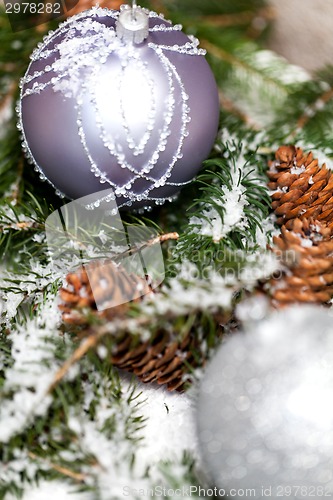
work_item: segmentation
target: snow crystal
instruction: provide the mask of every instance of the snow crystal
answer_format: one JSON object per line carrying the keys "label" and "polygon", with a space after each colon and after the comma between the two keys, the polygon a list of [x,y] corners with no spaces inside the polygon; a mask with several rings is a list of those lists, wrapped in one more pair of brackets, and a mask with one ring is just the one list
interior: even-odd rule
{"label": "snow crystal", "polygon": [[253,254],[247,255],[247,264],[241,271],[239,277],[240,282],[246,286],[251,288],[255,286],[259,280],[268,279],[274,272],[278,270],[280,266],[277,257],[271,252],[256,252]]}
{"label": "snow crystal", "polygon": [[[89,470],[89,474],[93,474],[95,482],[99,489],[100,497],[106,500],[113,498],[121,498],[125,491],[130,493],[137,490],[151,491],[153,485],[164,485],[167,479],[160,471],[161,462],[167,461],[180,464],[185,451],[191,452],[193,457],[198,457],[194,407],[190,396],[186,394],[170,393],[164,388],[153,385],[146,385],[138,382],[135,389],[134,400],[130,405],[115,405],[107,398],[101,395],[96,412],[96,417],[94,421],[90,421],[85,415],[71,416],[70,421],[70,427],[77,435],[82,452],[91,454],[97,458],[98,464]],[[126,419],[134,412],[145,419],[145,425],[138,431],[139,443],[125,438],[126,432]],[[129,376],[124,375],[120,378],[124,402],[128,394],[132,392],[133,387]],[[101,431],[109,418],[114,418],[116,425],[115,434],[111,440]],[[130,465],[129,455],[135,454],[134,466]],[[134,495],[129,494],[128,497],[132,499]],[[87,393],[89,399],[89,387]],[[145,474],[149,469],[149,475]]]}
{"label": "snow crystal", "polygon": [[[236,144],[237,144],[239,140],[236,134],[232,133],[226,128],[222,128],[219,132],[219,140],[224,144],[228,144],[229,151],[233,152],[237,151],[237,147]],[[221,149],[218,145],[218,150],[221,151]]]}
{"label": "snow crystal", "polygon": [[299,175],[303,173],[306,169],[307,168],[303,165],[299,167],[297,166],[295,166],[291,168],[290,173],[293,175]]}
{"label": "snow crystal", "polygon": [[318,161],[319,165],[323,165],[325,164],[328,169],[333,170],[333,151],[331,150],[318,150],[313,147],[311,150],[313,154],[314,158],[318,159]]}
{"label": "snow crystal", "polygon": [[26,223],[28,226],[36,221],[32,218],[36,215],[33,212],[30,217],[22,213],[17,214],[14,212],[15,200],[12,200],[11,204],[6,205],[1,208],[3,221],[9,226],[8,229],[4,228],[2,232],[7,232],[10,228],[19,230],[18,224]]}
{"label": "snow crystal", "polygon": [[180,461],[185,450],[190,451],[197,455],[197,440],[195,424],[195,410],[191,397],[187,394],[170,393],[164,388],[151,385],[147,386],[140,384],[137,389],[143,392],[141,398],[144,402],[140,409],[140,413],[147,418],[146,424],[143,430],[143,438],[141,445],[136,454],[136,458],[142,473],[149,467],[155,467],[162,458],[174,461]]}
{"label": "snow crystal", "polygon": [[224,203],[223,203],[225,212],[224,219],[223,218],[224,228],[223,233],[226,235],[236,227],[240,229],[244,229],[247,225],[247,223],[244,218],[244,207],[249,204],[244,195],[245,187],[237,186],[232,191],[228,191],[225,186],[221,189],[224,195]]}
{"label": "snow crystal", "polygon": [[[31,271],[26,274],[14,274],[9,273],[4,269],[0,270],[0,286],[4,289],[0,296],[2,315],[1,321],[8,327],[11,321],[16,315],[21,304],[27,296],[33,298],[36,305],[42,302],[43,298],[43,292],[58,279],[62,278],[62,274],[56,272],[51,263],[45,264],[33,259],[30,262]],[[12,280],[19,283],[19,290],[11,291],[5,289],[10,288]]]}
{"label": "snow crystal", "polygon": [[101,229],[98,234],[98,236],[100,239],[102,243],[102,244],[106,244],[108,241],[109,237],[106,233],[104,229]]}
{"label": "snow crystal", "polygon": [[106,359],[108,355],[108,349],[103,345],[99,345],[97,348],[97,352],[98,356],[102,359]]}
{"label": "snow crystal", "polygon": [[[7,483],[7,484],[11,482],[19,486],[21,485],[23,475],[29,480],[33,481],[36,475],[38,469],[47,470],[48,466],[44,464],[38,464],[33,460],[30,459],[29,455],[27,450],[23,450],[15,449],[13,452],[13,459],[9,462],[0,461],[0,482],[3,483]],[[5,497],[6,500],[16,500],[17,496],[14,497],[9,494],[8,493]]]}
{"label": "snow crystal", "polygon": [[17,313],[17,309],[24,299],[24,293],[15,292],[9,292],[3,295],[3,296],[5,300],[1,302],[3,303],[3,308],[5,311],[6,315],[6,319],[9,320],[13,318],[16,314]]}
{"label": "snow crystal", "polygon": [[300,234],[297,234],[298,238],[300,239],[301,245],[302,247],[307,248],[314,246],[313,245],[313,241],[312,243],[311,239],[307,238],[303,238],[298,235]]}
{"label": "snow crystal", "polygon": [[276,227],[275,222],[276,217],[275,214],[270,214],[269,216],[261,221],[260,227],[257,227],[255,240],[257,245],[263,250],[267,250],[267,245],[275,235],[276,236],[280,234],[280,230]]}
{"label": "snow crystal", "polygon": [[245,196],[242,196],[246,189],[239,185],[230,191],[224,185],[221,189],[221,200],[214,199],[213,201],[223,207],[223,220],[217,210],[213,207],[203,209],[203,218],[193,217],[190,218],[190,223],[193,227],[192,232],[205,236],[211,236],[215,244],[228,235],[234,228],[242,229],[246,228],[247,222],[244,216],[244,208],[248,203]]}
{"label": "snow crystal", "polygon": [[[230,101],[236,103],[236,108],[246,115],[247,122],[253,125],[257,128],[265,129],[266,126],[272,124],[285,104],[288,93],[288,86],[309,80],[310,76],[305,70],[299,67],[291,65],[283,58],[271,51],[267,50],[262,50],[240,55],[245,64],[235,65],[230,80],[225,82],[224,89],[226,96]],[[253,71],[248,71],[250,67]]]}
{"label": "snow crystal", "polygon": [[44,242],[46,237],[45,233],[43,232],[39,233],[37,233],[33,235],[32,240],[40,244]]}
{"label": "snow crystal", "polygon": [[[89,412],[78,412],[74,407],[70,409],[68,426],[78,436],[72,448],[67,450],[62,458],[70,461],[87,454],[95,456],[98,463],[92,467],[83,468],[82,473],[86,475],[86,483],[97,487],[101,499],[120,498],[126,486],[131,489],[149,489],[154,484],[164,484],[167,479],[161,474],[160,466],[161,460],[180,461],[185,450],[197,454],[197,448],[192,403],[188,395],[170,394],[163,388],[138,384],[133,402],[128,404],[128,396],[132,390],[132,385],[124,377],[121,382],[122,401],[116,403],[107,395],[112,380],[103,378],[99,373],[94,373],[93,388],[91,381],[83,382],[86,411],[93,400],[97,401],[95,420],[90,419]],[[5,442],[32,422],[33,416],[46,413],[52,397],[45,397],[45,392],[58,368],[52,343],[48,342],[49,336],[56,335],[56,327],[59,313],[55,304],[47,302],[38,317],[29,321],[12,334],[14,366],[7,371],[8,376],[4,390],[15,390],[13,400],[4,400],[0,410],[0,438]],[[49,487],[58,494],[58,498],[65,498],[75,490],[64,482],[42,482],[39,488],[29,487],[25,493],[24,499],[37,498],[45,498]],[[128,419],[141,414],[146,420],[146,425],[137,432],[137,438],[141,437],[140,444],[133,440],[128,440]],[[16,471],[26,470],[29,465],[29,458],[25,457],[24,462],[10,463]],[[107,422],[115,420],[116,430],[111,438],[104,430]],[[137,458],[132,468],[130,457],[135,453]],[[34,471],[43,465],[37,462],[33,462]],[[149,477],[145,477],[145,471],[150,468]],[[77,367],[71,375],[77,377]],[[32,480],[35,473],[31,470]],[[77,498],[74,492],[71,498]],[[57,429],[53,431],[55,437]],[[44,467],[48,468],[47,462]]]}
{"label": "snow crystal", "polygon": [[[211,205],[202,205],[201,213],[190,218],[189,225],[192,233],[213,238],[213,242],[217,243],[227,237],[230,232],[237,230],[244,233],[250,224],[245,210],[250,204],[247,198],[246,188],[240,182],[241,178],[246,176],[248,180],[252,179],[258,186],[267,187],[265,180],[258,178],[258,173],[255,167],[248,162],[245,156],[248,152],[254,153],[263,139],[261,134],[256,134],[254,138],[249,142],[244,139],[240,146],[238,138],[226,129],[219,132],[221,142],[225,145],[226,149],[222,153],[222,149],[218,146],[225,159],[229,159],[232,152],[233,158],[229,160],[230,166],[230,185],[220,185],[220,196],[211,200]],[[248,248],[250,242],[254,245],[258,244],[263,248],[267,246],[270,236],[274,231],[274,222],[269,218],[261,221],[262,231],[257,227],[255,239],[251,242],[251,235],[249,234],[243,238]]]}
{"label": "snow crystal", "polygon": [[[108,392],[111,381],[102,377],[100,373],[96,373],[94,383],[98,394],[92,394],[92,387],[90,383],[84,383],[86,406],[88,408],[93,398],[98,401],[94,420],[91,420],[87,413],[77,413],[76,409],[71,407],[68,423],[69,427],[77,436],[76,443],[81,453],[95,456],[97,464],[92,467],[83,468],[83,472],[87,475],[86,483],[94,485],[98,488],[99,498],[107,500],[114,498],[120,498],[126,485],[135,488],[149,486],[149,479],[141,479],[139,474],[132,468],[130,459],[138,446],[132,433],[132,439],[128,439],[128,418],[139,415],[137,397],[132,404],[127,402],[128,397],[132,391],[132,384],[122,384],[122,400],[118,402],[109,397]],[[110,421],[114,422],[115,429],[111,438],[104,429]],[[139,397],[139,391],[134,394]]]}

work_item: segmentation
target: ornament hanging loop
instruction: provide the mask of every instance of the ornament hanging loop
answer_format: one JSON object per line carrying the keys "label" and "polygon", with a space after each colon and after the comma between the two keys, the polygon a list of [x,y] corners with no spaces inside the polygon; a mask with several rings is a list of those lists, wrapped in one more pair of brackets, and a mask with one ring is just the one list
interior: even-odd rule
{"label": "ornament hanging loop", "polygon": [[136,0],[132,0],[132,18],[135,22],[136,20],[136,13],[137,5]]}
{"label": "ornament hanging loop", "polygon": [[117,36],[126,43],[140,44],[148,37],[149,31],[149,19],[146,10],[137,6],[136,0],[132,0],[132,7],[127,5],[123,5],[116,24],[116,28]]}

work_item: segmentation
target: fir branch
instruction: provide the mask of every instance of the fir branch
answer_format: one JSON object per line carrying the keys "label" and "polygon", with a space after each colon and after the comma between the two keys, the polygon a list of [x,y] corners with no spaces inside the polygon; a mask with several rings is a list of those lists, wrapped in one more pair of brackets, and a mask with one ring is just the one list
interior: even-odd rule
{"label": "fir branch", "polygon": [[241,145],[227,144],[221,148],[223,152],[220,158],[211,159],[206,162],[206,170],[198,176],[197,182],[203,197],[196,199],[191,211],[189,225],[185,233],[181,236],[180,241],[176,248],[181,255],[191,258],[191,253],[201,248],[206,252],[210,246],[212,250],[212,254],[220,252],[223,248],[244,249],[244,239],[248,249],[251,245],[251,240],[254,249],[256,245],[256,233],[262,226],[263,220],[267,217],[270,205],[270,198],[265,183],[265,178],[256,164],[260,157],[253,155],[247,158]]}
{"label": "fir branch", "polygon": [[[237,67],[247,75],[252,75],[256,78],[258,77],[263,79],[263,84],[267,87],[273,88],[275,92],[287,94],[287,87],[280,81],[266,72],[263,71],[264,68],[256,68],[254,59],[251,60],[251,56],[249,53],[247,58],[244,54],[232,52],[228,52],[222,46],[218,46],[210,41],[205,39],[201,39],[201,46],[206,49],[208,53],[221,61],[225,61],[234,67]],[[252,53],[255,57],[256,52]]]}
{"label": "fir branch", "polygon": [[[53,469],[57,472],[64,476],[74,480],[80,483],[85,481],[86,479],[86,475],[81,473],[78,473],[66,467],[61,466],[53,463],[46,459],[46,463],[49,468]],[[35,453],[29,452],[28,455],[32,460],[41,461],[43,460],[43,457],[36,455]]]}
{"label": "fir branch", "polygon": [[[179,238],[179,234],[176,232],[170,232],[172,233],[162,234],[154,237],[138,246],[129,249],[114,256],[114,261],[116,262],[120,261],[127,255],[132,255],[136,253],[141,252],[145,249],[153,246],[159,244],[170,241],[177,241]],[[145,227],[147,226],[142,226]]]}
{"label": "fir branch", "polygon": [[219,93],[220,103],[225,112],[229,113],[233,115],[237,118],[241,120],[245,125],[251,129],[258,131],[261,128],[259,124],[255,122],[253,118],[243,110],[239,108],[237,104],[232,100],[227,97],[220,88]]}
{"label": "fir branch", "polygon": [[[14,86],[22,75],[29,61],[29,56],[50,25],[42,25],[41,28],[35,27],[29,30],[27,25],[20,31],[13,32],[7,15],[1,5],[0,8],[0,59],[1,63],[0,70],[0,89],[4,89],[6,95],[11,89],[14,93]],[[12,82],[8,88],[8,81]],[[35,17],[34,23],[37,21]]]}
{"label": "fir branch", "polygon": [[308,146],[313,149],[318,149],[331,151],[332,156],[332,138],[333,108],[333,93],[332,89],[333,71],[333,67],[327,67],[325,71],[321,71],[313,79],[303,83],[300,87],[291,93],[286,101],[284,109],[283,115],[277,117],[267,132],[268,141],[272,144],[279,145],[285,143],[295,142]]}
{"label": "fir branch", "polygon": [[171,232],[173,233],[163,234],[154,238],[147,243],[147,246],[151,246],[157,244],[157,243],[161,243],[172,240],[178,240],[179,236],[180,235],[176,232]]}
{"label": "fir branch", "polygon": [[6,198],[11,195],[12,186],[17,183],[18,177],[18,171],[22,171],[21,162],[22,155],[18,140],[17,132],[12,123],[8,126],[8,130],[5,136],[0,143],[0,192],[2,197]]}
{"label": "fir branch", "polygon": [[43,214],[37,212],[39,203],[34,206],[35,210],[33,209],[33,205],[13,204],[14,203],[5,201],[0,209],[0,256],[6,260],[8,266],[14,265],[17,253],[21,251],[31,255],[29,256],[38,255],[42,256],[45,246],[41,245],[42,237],[44,230],[44,218]]}
{"label": "fir branch", "polygon": [[97,346],[103,336],[110,333],[109,328],[99,328],[98,331],[91,334],[81,342],[80,346],[76,349],[72,355],[66,361],[56,373],[53,380],[51,384],[47,390],[47,394],[52,393],[56,387],[64,378],[68,373],[72,366],[84,357],[87,353],[89,351]]}
{"label": "fir branch", "polygon": [[242,15],[242,13],[251,11],[257,13],[266,6],[266,2],[263,0],[244,0],[235,2],[231,0],[227,0],[223,2],[216,0],[212,0],[208,3],[203,3],[199,0],[183,0],[182,7],[180,10],[177,0],[165,0],[159,4],[167,8],[172,16],[176,15],[177,13],[185,18],[186,14],[190,17],[202,16],[219,15],[233,16]]}
{"label": "fir branch", "polygon": [[8,194],[8,198],[9,202],[13,205],[17,205],[21,200],[22,183],[23,179],[24,169],[24,161],[22,157],[21,157],[17,165],[16,178],[13,184],[11,185],[10,190]]}
{"label": "fir branch", "polygon": [[282,58],[267,50],[261,50],[259,45],[249,41],[245,38],[233,38],[227,33],[215,33],[214,31],[204,30],[201,37],[201,43],[207,50],[207,57],[210,62],[219,84],[228,100],[235,103],[236,107],[261,126],[266,126],[275,119],[288,96],[301,86],[304,81],[309,78],[305,71],[290,65]]}
{"label": "fir branch", "polygon": [[[17,90],[17,85],[15,81],[11,81],[13,82],[9,83],[8,87],[3,94],[2,96],[0,93],[0,116],[4,109],[10,105],[15,94]],[[8,67],[5,69],[9,69]]]}
{"label": "fir branch", "polygon": [[325,91],[316,101],[312,106],[308,108],[304,114],[298,119],[296,129],[294,133],[295,135],[303,128],[304,128],[317,111],[323,108],[333,97],[333,86],[331,88]]}
{"label": "fir branch", "polygon": [[217,26],[220,28],[232,27],[245,25],[246,26],[251,25],[253,21],[259,18],[262,22],[264,21],[269,22],[275,19],[276,15],[274,9],[270,6],[265,6],[257,10],[246,10],[239,12],[233,13],[229,13],[201,16],[203,17],[199,18],[201,22],[206,23],[212,26]]}

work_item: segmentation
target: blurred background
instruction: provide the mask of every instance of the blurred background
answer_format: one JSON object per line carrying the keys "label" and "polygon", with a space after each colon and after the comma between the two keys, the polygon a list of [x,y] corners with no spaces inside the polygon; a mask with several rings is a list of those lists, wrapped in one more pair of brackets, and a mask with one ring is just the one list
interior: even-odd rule
{"label": "blurred background", "polygon": [[268,42],[269,48],[286,57],[290,62],[300,65],[310,71],[320,69],[324,65],[333,63],[333,2],[329,0],[270,0],[273,10],[275,19],[273,24],[272,29]]}

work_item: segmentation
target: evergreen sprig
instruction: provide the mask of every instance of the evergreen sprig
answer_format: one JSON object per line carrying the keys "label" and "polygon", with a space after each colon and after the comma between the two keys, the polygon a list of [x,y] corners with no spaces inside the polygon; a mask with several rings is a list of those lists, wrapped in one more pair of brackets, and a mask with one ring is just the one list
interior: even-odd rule
{"label": "evergreen sprig", "polygon": [[326,149],[331,152],[329,156],[332,156],[332,142],[333,104],[333,66],[328,66],[316,74],[313,79],[305,82],[297,89],[289,95],[285,103],[284,112],[277,116],[272,127],[268,132],[268,137],[274,137],[274,141],[287,142],[301,142],[322,150]]}
{"label": "evergreen sprig", "polygon": [[183,257],[190,258],[195,252],[202,251],[203,255],[210,249],[212,258],[227,249],[251,251],[256,248],[256,241],[257,231],[261,230],[270,208],[270,199],[265,182],[265,176],[263,172],[264,162],[262,158],[250,149],[246,150],[242,143],[226,143],[219,146],[221,152],[219,156],[206,161],[202,172],[198,177],[196,182],[201,195],[189,209],[190,222],[186,230],[182,235],[176,250]]}

